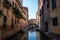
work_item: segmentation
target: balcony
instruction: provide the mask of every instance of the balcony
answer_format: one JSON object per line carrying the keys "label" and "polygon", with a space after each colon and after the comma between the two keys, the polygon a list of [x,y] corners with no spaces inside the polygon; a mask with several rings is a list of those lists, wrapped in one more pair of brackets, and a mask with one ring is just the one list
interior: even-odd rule
{"label": "balcony", "polygon": [[20,11],[16,11],[18,12],[16,16],[19,18],[23,17],[22,16],[21,12]]}
{"label": "balcony", "polygon": [[18,4],[20,8],[22,5],[20,2],[20,0],[16,0],[16,1]]}
{"label": "balcony", "polygon": [[21,12],[18,10],[17,9],[16,16],[20,19],[21,18],[25,20],[26,20],[23,16]]}
{"label": "balcony", "polygon": [[20,18],[22,15],[20,11],[19,11],[17,7],[12,7],[12,12],[15,12],[13,13],[17,16],[16,17]]}
{"label": "balcony", "polygon": [[3,0],[3,6],[7,7],[5,8],[10,8],[11,7],[11,3],[7,0]]}
{"label": "balcony", "polygon": [[17,9],[16,7],[12,6],[12,12],[15,13],[16,13]]}
{"label": "balcony", "polygon": [[12,12],[15,12],[13,13],[17,16],[15,17],[22,18],[25,20],[26,20],[23,16],[21,12],[18,8],[16,4],[14,8],[14,6],[12,6]]}
{"label": "balcony", "polygon": [[25,21],[27,19],[23,17],[22,17]]}
{"label": "balcony", "polygon": [[3,11],[1,9],[0,11],[0,18],[3,14],[2,15]]}

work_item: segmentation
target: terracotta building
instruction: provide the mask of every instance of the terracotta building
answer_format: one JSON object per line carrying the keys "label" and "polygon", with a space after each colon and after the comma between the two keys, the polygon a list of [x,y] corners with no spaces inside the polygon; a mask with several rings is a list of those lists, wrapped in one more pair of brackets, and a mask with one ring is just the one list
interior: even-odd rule
{"label": "terracotta building", "polygon": [[[20,21],[21,17],[22,19],[26,19],[23,17],[24,15],[22,15],[22,11],[24,13],[22,8],[22,3],[23,1],[22,0],[20,1],[20,0],[0,0],[0,31],[1,33],[0,33],[0,37],[2,37],[1,40],[3,40],[6,39],[7,37],[9,37],[18,31],[22,28],[20,27],[20,23],[22,23],[23,24],[23,22],[22,21]],[[18,30],[18,27],[19,27],[19,30]],[[27,11],[25,13],[27,12],[28,13]],[[22,2],[21,2],[22,1]],[[21,2],[21,3],[20,2]],[[26,14],[27,15],[27,14]],[[28,16],[27,17],[28,17]]]}
{"label": "terracotta building", "polygon": [[21,18],[19,19],[20,23],[21,24],[19,24],[21,28],[26,27],[28,23],[28,8],[26,7],[22,7],[23,10],[22,13],[23,18]]}

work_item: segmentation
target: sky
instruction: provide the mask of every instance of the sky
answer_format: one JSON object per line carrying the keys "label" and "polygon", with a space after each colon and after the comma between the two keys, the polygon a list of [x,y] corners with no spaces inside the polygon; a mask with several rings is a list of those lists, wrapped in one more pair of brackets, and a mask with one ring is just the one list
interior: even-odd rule
{"label": "sky", "polygon": [[28,15],[29,13],[29,19],[34,19],[35,18],[36,20],[36,13],[38,9],[38,0],[23,0],[23,6],[28,7],[28,12],[29,10]]}

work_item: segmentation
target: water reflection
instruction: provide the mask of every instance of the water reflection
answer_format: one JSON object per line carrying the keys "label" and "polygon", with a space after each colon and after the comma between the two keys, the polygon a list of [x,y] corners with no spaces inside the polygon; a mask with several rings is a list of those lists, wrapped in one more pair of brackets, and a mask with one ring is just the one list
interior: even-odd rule
{"label": "water reflection", "polygon": [[36,40],[36,32],[34,31],[29,31],[28,34],[28,40]]}

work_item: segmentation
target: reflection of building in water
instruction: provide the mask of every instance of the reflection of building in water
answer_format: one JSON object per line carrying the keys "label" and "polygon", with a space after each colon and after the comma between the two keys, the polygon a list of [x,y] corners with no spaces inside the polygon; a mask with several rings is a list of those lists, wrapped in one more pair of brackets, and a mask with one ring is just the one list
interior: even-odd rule
{"label": "reflection of building in water", "polygon": [[20,40],[28,40],[28,32],[26,32],[21,36]]}
{"label": "reflection of building in water", "polygon": [[40,33],[38,32],[36,32],[36,40],[40,40]]}

